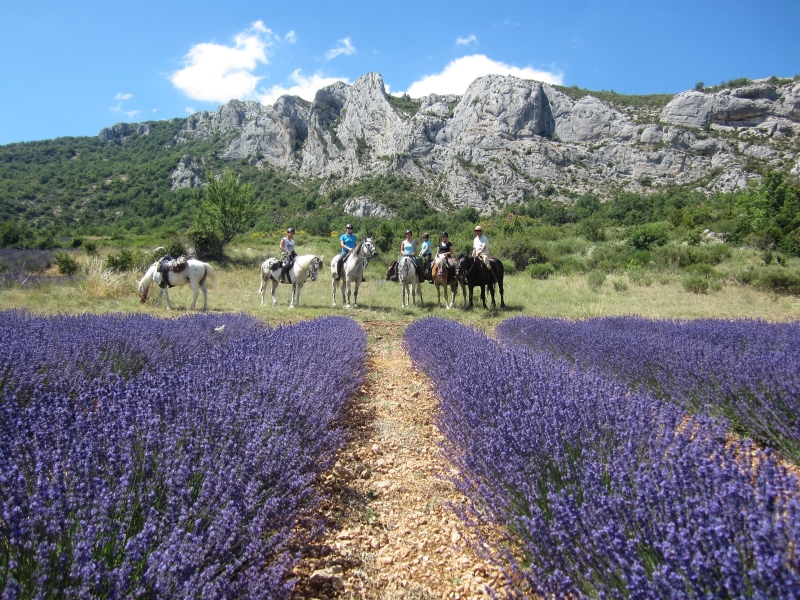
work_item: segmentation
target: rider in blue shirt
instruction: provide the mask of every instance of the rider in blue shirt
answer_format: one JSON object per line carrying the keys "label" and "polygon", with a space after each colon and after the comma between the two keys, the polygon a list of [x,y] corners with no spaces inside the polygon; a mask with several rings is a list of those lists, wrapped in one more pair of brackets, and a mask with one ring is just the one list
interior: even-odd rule
{"label": "rider in blue shirt", "polygon": [[422,264],[423,279],[428,279],[429,283],[433,283],[432,278],[429,278],[430,272],[429,274],[431,260],[432,246],[430,239],[429,233],[425,232],[422,237],[423,240],[419,254]]}
{"label": "rider in blue shirt", "polygon": [[337,268],[337,274],[336,279],[339,279],[345,261],[348,253],[354,249],[357,242],[357,237],[353,232],[353,225],[348,222],[345,233],[340,236],[340,244],[341,248],[340,253],[340,259]]}

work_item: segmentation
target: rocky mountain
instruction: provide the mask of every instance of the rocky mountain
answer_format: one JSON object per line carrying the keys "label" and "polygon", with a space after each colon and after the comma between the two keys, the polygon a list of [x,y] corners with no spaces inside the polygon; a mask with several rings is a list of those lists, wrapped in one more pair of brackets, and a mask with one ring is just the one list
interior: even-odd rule
{"label": "rocky mountain", "polygon": [[[205,111],[190,116],[173,140],[178,146],[197,140],[217,140],[217,156],[263,167],[279,168],[295,178],[320,179],[322,194],[359,179],[391,174],[409,178],[426,190],[428,203],[438,208],[472,206],[484,213],[540,196],[566,200],[590,191],[604,198],[619,190],[637,191],[669,185],[685,185],[711,193],[738,190],[767,169],[800,170],[800,81],[767,79],[736,87],[683,92],[660,104],[635,103],[636,96],[615,95],[606,101],[586,91],[493,74],[475,80],[462,97],[432,95],[413,100],[388,96],[381,75],[371,72],[350,85],[337,83],[318,91],[312,103],[286,95],[268,107],[255,102],[230,101],[213,112]],[[173,188],[203,185],[203,155],[183,157],[173,173]],[[122,141],[129,132],[147,135],[146,124],[120,125],[101,131],[100,138],[110,143]],[[349,205],[378,215],[383,208],[367,197]]]}

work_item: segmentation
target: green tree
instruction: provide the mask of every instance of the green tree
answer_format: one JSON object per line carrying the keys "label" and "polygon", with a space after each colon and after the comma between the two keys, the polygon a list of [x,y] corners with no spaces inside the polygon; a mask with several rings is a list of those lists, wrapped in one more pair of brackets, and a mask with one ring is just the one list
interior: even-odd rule
{"label": "green tree", "polygon": [[196,241],[204,240],[204,252],[219,257],[223,255],[225,246],[232,240],[234,236],[245,231],[257,215],[258,206],[253,185],[239,182],[234,173],[229,172],[219,179],[213,179],[206,188],[204,196],[197,195],[199,207],[196,219],[194,237]]}

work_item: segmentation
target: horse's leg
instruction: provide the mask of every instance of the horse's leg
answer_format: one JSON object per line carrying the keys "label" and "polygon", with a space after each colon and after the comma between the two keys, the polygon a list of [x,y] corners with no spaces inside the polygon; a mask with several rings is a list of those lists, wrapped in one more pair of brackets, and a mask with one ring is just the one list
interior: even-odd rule
{"label": "horse's leg", "polygon": [[207,311],[207,289],[205,284],[205,280],[200,283],[200,288],[203,293],[204,299],[203,311]]}
{"label": "horse's leg", "polygon": [[[297,284],[296,297],[294,307],[300,307],[301,303],[300,302],[300,296],[302,288],[305,282]],[[295,294],[293,290],[293,298]]]}
{"label": "horse's leg", "polygon": [[481,299],[483,306],[484,309],[487,309],[485,290],[485,284],[481,284],[480,286],[481,294]]}
{"label": "horse's leg", "polygon": [[271,292],[270,290],[272,301],[272,305],[275,306],[278,304],[277,299],[275,295],[275,293],[279,283],[279,281],[271,277]]}
{"label": "horse's leg", "polygon": [[401,308],[405,308],[406,303],[405,305],[406,292],[405,285],[404,281],[400,280],[401,294]]}
{"label": "horse's leg", "polygon": [[494,284],[488,284],[489,291],[491,296],[491,305],[493,309],[496,308]]}
{"label": "horse's leg", "polygon": [[292,283],[291,297],[290,300],[289,308],[294,308],[295,306],[295,296],[297,289],[297,285],[296,281]]}
{"label": "horse's leg", "polygon": [[162,291],[165,297],[166,301],[166,307],[168,310],[171,309],[171,305],[168,290],[168,288],[163,288]]}
{"label": "horse's leg", "polygon": [[[357,301],[358,292],[361,282],[362,276],[358,275],[353,283],[354,283],[353,298],[353,308],[358,308]],[[348,291],[348,299],[349,297],[349,289]]]}
{"label": "horse's leg", "polygon": [[190,310],[194,310],[199,293],[199,287],[197,282],[196,281],[192,281],[190,280],[191,287],[193,292],[193,300],[191,305]]}
{"label": "horse's leg", "polygon": [[500,304],[501,308],[505,308],[504,299],[504,292],[503,279],[501,276],[498,281],[498,286],[501,299],[501,303]]}
{"label": "horse's leg", "polygon": [[264,306],[266,286],[266,281],[263,273],[262,271],[261,277],[261,281],[259,289],[259,291],[261,299],[261,307],[263,307]]}
{"label": "horse's leg", "polygon": [[338,280],[336,280],[332,278],[332,304],[335,308],[336,304],[336,300],[337,286]]}

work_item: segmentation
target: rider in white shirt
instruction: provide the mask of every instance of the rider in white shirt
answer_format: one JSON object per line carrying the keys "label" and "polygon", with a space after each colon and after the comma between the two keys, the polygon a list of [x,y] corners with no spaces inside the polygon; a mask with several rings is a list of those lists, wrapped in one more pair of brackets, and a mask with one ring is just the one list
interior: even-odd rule
{"label": "rider in white shirt", "polygon": [[488,241],[487,237],[483,233],[482,227],[479,225],[474,228],[476,235],[473,242],[473,256],[479,258],[484,264],[487,271],[489,272],[492,282],[494,282],[495,278],[491,268]]}

